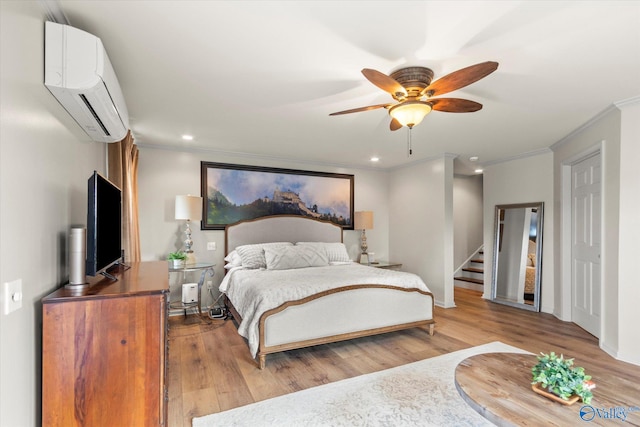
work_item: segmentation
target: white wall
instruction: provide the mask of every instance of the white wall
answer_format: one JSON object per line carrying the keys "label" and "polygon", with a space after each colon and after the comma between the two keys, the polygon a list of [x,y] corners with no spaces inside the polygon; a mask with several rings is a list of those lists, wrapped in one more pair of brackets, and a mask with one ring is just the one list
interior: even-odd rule
{"label": "white wall", "polygon": [[534,202],[544,202],[544,212],[542,240],[543,244],[541,290],[541,312],[553,313],[554,303],[554,240],[553,153],[549,151],[536,155],[491,165],[484,167],[484,183],[483,187],[484,201],[484,229],[485,287],[484,298],[490,298],[493,275],[491,268],[494,256],[495,205]]}
{"label": "white wall", "polygon": [[480,248],[483,244],[483,179],[482,175],[473,175],[469,176],[455,175],[453,181],[454,258],[453,264],[455,270],[464,266],[466,260]]}
{"label": "white wall", "polygon": [[571,253],[570,204],[565,207],[565,197],[570,196],[570,166],[595,150],[600,150],[602,154],[602,236],[601,251],[602,317],[600,343],[601,347],[611,354],[618,354],[618,299],[619,295],[618,276],[619,208],[620,180],[620,110],[612,109],[605,114],[597,118],[569,137],[553,146],[554,154],[554,172],[557,176],[554,187],[556,208],[556,280],[559,285],[556,289],[557,301],[555,305],[556,315],[563,320],[571,321]]}
{"label": "white wall", "polygon": [[602,231],[603,241],[601,247],[602,318],[600,340],[600,347],[614,357],[640,365],[640,344],[636,325],[640,324],[640,311],[636,308],[640,295],[636,270],[638,237],[640,233],[640,225],[638,221],[639,198],[638,161],[640,157],[638,149],[640,114],[640,102],[637,97],[634,101],[608,109],[568,137],[553,146],[554,154],[555,191],[557,232],[556,241],[556,280],[559,284],[556,290],[556,315],[565,320],[571,320],[570,249],[570,230],[562,226],[566,220],[564,216],[568,210],[562,203],[567,192],[562,179],[570,165],[595,150],[600,150],[602,154]]}
{"label": "white wall", "polygon": [[0,67],[0,283],[22,278],[23,299],[22,308],[5,316],[0,312],[0,426],[40,426],[41,408],[41,346],[42,298],[67,280],[66,240],[71,224],[86,224],[87,180],[94,169],[104,174],[105,156],[104,144],[92,143],[43,85],[44,17],[37,1],[6,1],[0,1],[1,58]]}
{"label": "white wall", "polygon": [[637,329],[640,324],[640,311],[637,306],[640,299],[640,286],[638,282],[638,247],[640,240],[640,222],[638,218],[640,214],[640,180],[638,176],[638,162],[640,158],[640,101],[633,104],[620,106],[621,112],[620,185],[620,217],[619,221],[620,233],[618,254],[619,270],[618,278],[619,282],[618,313],[619,331],[618,358],[640,365],[640,334]]}
{"label": "white wall", "polygon": [[[143,260],[166,259],[167,254],[179,248],[184,240],[184,221],[175,221],[174,216],[175,196],[183,194],[200,195],[201,171],[201,161],[238,164],[337,173],[354,174],[354,210],[370,210],[374,212],[374,229],[367,231],[367,241],[370,251],[375,253],[378,259],[389,259],[389,247],[388,172],[360,169],[355,170],[326,166],[282,161],[245,156],[224,155],[210,151],[175,151],[142,146],[140,150],[139,171],[138,177],[141,250]],[[224,230],[200,230],[200,223],[194,223],[192,227],[193,247],[197,260],[216,263],[213,285],[216,290],[223,277],[224,237]],[[359,232],[352,230],[344,230],[344,241],[353,260],[360,252]],[[179,298],[179,285],[182,279],[174,276],[171,283],[172,299]],[[206,251],[207,242],[216,242],[217,251]],[[205,293],[202,304],[208,305],[212,300],[212,296]]]}
{"label": "white wall", "polygon": [[433,293],[437,304],[446,307],[455,307],[453,292],[453,157],[445,156],[441,158],[412,165],[391,172],[389,184],[390,237],[389,242],[390,253],[395,261],[403,263],[403,270],[419,274]]}

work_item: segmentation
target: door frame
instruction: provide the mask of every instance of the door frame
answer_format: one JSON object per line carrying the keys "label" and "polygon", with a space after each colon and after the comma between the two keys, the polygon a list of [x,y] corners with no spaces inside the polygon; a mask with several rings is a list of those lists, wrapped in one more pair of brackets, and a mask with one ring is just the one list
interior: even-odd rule
{"label": "door frame", "polygon": [[[591,147],[563,161],[561,165],[562,194],[561,199],[561,272],[560,276],[561,282],[561,320],[572,321],[572,300],[573,296],[572,275],[572,228],[573,224],[572,213],[572,166],[592,156],[600,154],[601,178],[600,182],[601,200],[605,200],[605,180],[604,168],[605,160],[604,139]],[[600,208],[600,228],[601,236],[605,236],[604,211],[604,201]],[[606,261],[605,245],[601,244],[601,264],[603,267]],[[604,303],[602,288],[600,294],[600,313],[603,313]],[[600,269],[600,286],[604,285],[604,268]],[[602,322],[605,316],[601,316],[600,335],[601,341],[604,328]]]}

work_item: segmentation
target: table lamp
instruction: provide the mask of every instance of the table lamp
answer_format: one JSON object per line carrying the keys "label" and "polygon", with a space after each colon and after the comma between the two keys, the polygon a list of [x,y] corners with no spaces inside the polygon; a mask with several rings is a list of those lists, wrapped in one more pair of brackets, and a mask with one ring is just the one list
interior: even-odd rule
{"label": "table lamp", "polygon": [[357,230],[362,230],[361,239],[361,253],[358,258],[358,262],[361,263],[369,264],[368,247],[366,239],[366,235],[365,230],[369,229],[373,229],[373,211],[359,211],[355,212],[354,227]]}
{"label": "table lamp", "polygon": [[175,201],[175,220],[186,220],[186,228],[185,230],[186,238],[184,242],[185,248],[185,252],[187,255],[187,263],[192,265],[195,261],[195,257],[192,248],[193,243],[191,236],[190,221],[200,221],[202,218],[202,197],[187,195],[177,195]]}

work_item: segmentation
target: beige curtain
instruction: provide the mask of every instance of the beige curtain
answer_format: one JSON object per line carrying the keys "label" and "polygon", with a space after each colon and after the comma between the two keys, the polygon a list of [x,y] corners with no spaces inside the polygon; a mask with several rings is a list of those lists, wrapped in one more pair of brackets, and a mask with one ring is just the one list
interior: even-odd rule
{"label": "beige curtain", "polygon": [[126,137],[120,142],[108,144],[108,179],[122,189],[122,246],[125,252],[125,261],[127,263],[140,261],[140,251],[138,205],[137,176],[138,164],[138,148],[134,143],[134,139],[129,130]]}

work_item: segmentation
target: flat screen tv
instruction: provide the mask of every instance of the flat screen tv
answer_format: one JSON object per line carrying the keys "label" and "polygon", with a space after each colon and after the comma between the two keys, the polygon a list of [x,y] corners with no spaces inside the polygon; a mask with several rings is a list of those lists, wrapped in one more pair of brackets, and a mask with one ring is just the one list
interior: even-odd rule
{"label": "flat screen tv", "polygon": [[91,276],[102,274],[109,277],[106,270],[121,260],[122,255],[121,238],[121,190],[95,171],[88,181],[87,241],[86,273]]}

